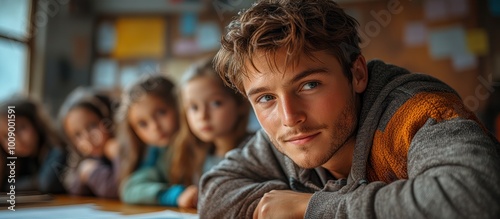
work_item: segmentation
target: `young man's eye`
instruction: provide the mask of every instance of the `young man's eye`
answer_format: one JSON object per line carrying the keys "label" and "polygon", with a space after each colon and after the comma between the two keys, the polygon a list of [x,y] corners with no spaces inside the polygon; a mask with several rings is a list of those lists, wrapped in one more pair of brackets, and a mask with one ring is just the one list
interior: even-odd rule
{"label": "young man's eye", "polygon": [[270,101],[276,98],[272,97],[274,96],[268,95],[264,95],[262,96],[257,99],[257,102],[261,103],[265,103]]}
{"label": "young man's eye", "polygon": [[319,82],[308,82],[304,84],[302,88],[302,90],[309,90],[317,87],[318,85],[319,87]]}

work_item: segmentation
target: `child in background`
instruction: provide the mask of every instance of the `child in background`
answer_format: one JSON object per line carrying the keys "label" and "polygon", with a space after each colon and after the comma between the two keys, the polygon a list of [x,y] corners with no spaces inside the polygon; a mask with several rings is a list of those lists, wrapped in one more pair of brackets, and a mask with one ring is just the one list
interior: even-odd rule
{"label": "child in background", "polygon": [[171,192],[176,193],[176,186],[172,186],[169,182],[166,176],[167,168],[172,157],[172,151],[170,145],[178,129],[178,111],[177,100],[173,83],[164,77],[159,76],[150,76],[139,81],[134,84],[123,93],[122,102],[117,119],[119,126],[120,156],[122,157],[120,179],[122,179],[120,190],[120,196],[121,200],[128,203],[141,204],[157,204],[170,205],[167,203],[159,202],[158,198],[160,193],[170,194]]}
{"label": "child in background", "polygon": [[[0,144],[3,149],[0,155],[1,164],[0,173],[1,179],[0,183],[2,191],[10,191],[10,185],[15,185],[15,192],[26,191],[37,191],[43,193],[64,193],[65,191],[60,178],[61,169],[66,165],[66,153],[64,149],[64,143],[52,127],[47,116],[42,108],[34,101],[24,97],[16,97],[6,101],[0,105]],[[15,164],[15,178],[8,178],[11,169],[7,164],[11,162],[6,157],[18,157],[14,160]],[[9,112],[9,106],[12,106],[13,111]],[[15,154],[9,153],[11,148]],[[9,148],[9,145],[14,147]]]}
{"label": "child in background", "polygon": [[245,98],[228,87],[223,82],[215,72],[212,66],[211,60],[207,60],[198,65],[195,65],[183,75],[181,82],[182,118],[179,135],[174,145],[176,156],[173,161],[170,172],[170,177],[175,184],[189,185],[177,199],[178,205],[182,207],[197,207],[197,185],[201,175],[222,160],[227,152],[239,146],[249,135],[247,128],[250,109],[249,104]]}
{"label": "child in background", "polygon": [[72,145],[73,152],[69,162],[69,168],[66,173],[65,180],[65,185],[69,193],[75,195],[94,195],[99,197],[112,198],[118,198],[118,192],[117,168],[118,158],[118,146],[113,137],[113,112],[112,101],[109,96],[80,88],[78,88],[70,94],[61,108],[60,113],[60,120],[62,131]]}

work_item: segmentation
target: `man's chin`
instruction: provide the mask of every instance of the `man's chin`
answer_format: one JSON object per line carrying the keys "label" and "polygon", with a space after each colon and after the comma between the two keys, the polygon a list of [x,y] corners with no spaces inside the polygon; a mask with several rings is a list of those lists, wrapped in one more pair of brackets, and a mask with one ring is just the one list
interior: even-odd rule
{"label": "man's chin", "polygon": [[312,169],[317,167],[321,165],[315,161],[310,159],[311,158],[299,158],[291,157],[287,155],[285,155],[289,158],[298,166],[305,169]]}
{"label": "man's chin", "polygon": [[294,162],[295,164],[304,169],[312,169],[317,167],[321,165],[319,165],[313,164],[309,162],[308,163],[304,163],[304,162],[299,163],[295,161]]}

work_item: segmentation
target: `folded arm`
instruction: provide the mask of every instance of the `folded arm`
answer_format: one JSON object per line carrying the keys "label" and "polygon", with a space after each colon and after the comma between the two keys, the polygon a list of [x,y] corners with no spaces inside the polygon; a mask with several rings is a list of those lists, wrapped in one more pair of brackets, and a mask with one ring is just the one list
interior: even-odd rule
{"label": "folded arm", "polygon": [[462,119],[454,119],[437,123],[429,121],[417,132],[412,141],[408,156],[408,180],[399,180],[389,184],[374,182],[362,185],[352,192],[317,192],[312,197],[306,213],[306,218],[335,218],[340,217],[363,218],[496,218],[500,215],[500,169],[499,144],[487,135],[481,127],[474,121]]}
{"label": "folded arm", "polygon": [[255,210],[261,198],[268,192],[272,190],[290,190],[287,178],[283,171],[279,161],[277,160],[273,146],[265,142],[261,137],[255,137],[246,145],[241,149],[237,149],[228,153],[225,160],[222,161],[210,171],[205,174],[201,179],[199,203],[198,209],[200,214],[207,218],[252,218]]}

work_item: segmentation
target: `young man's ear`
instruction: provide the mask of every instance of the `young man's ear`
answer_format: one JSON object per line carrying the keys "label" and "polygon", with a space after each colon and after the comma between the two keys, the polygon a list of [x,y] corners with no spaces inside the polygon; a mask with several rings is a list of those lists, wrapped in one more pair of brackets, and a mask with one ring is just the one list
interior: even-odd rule
{"label": "young man's ear", "polygon": [[352,85],[356,93],[361,93],[365,91],[368,81],[368,72],[366,63],[365,59],[363,55],[359,55],[356,60],[355,60],[351,69],[352,75]]}

